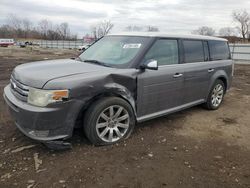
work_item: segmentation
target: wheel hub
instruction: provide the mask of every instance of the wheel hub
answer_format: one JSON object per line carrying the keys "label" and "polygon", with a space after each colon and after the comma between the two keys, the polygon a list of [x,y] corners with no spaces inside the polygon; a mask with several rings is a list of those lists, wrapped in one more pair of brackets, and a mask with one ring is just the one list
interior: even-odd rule
{"label": "wheel hub", "polygon": [[108,125],[109,128],[114,128],[116,124],[116,121],[114,120],[110,120],[109,124]]}

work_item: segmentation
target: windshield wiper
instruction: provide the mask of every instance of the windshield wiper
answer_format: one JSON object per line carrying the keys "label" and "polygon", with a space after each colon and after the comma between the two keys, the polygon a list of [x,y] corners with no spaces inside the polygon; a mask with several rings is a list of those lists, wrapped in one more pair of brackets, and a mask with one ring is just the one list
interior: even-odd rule
{"label": "windshield wiper", "polygon": [[83,62],[87,62],[96,64],[109,67],[111,66],[103,62],[101,62],[97,60],[87,59],[88,60],[84,60]]}

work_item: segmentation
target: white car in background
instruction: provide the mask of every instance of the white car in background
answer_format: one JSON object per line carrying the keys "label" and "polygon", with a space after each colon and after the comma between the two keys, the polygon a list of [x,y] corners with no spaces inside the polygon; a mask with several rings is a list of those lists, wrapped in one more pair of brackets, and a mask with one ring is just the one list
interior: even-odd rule
{"label": "white car in background", "polygon": [[85,45],[79,46],[78,49],[80,51],[84,51],[91,46],[91,44],[87,44]]}

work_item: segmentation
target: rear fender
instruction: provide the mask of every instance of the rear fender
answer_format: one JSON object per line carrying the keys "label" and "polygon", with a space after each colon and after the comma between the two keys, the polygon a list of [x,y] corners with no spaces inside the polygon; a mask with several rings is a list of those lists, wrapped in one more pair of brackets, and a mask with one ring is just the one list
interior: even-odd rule
{"label": "rear fender", "polygon": [[216,72],[213,74],[213,75],[210,80],[209,87],[208,87],[209,89],[207,93],[208,93],[206,99],[208,99],[209,94],[216,80],[220,79],[224,79],[226,83],[225,83],[227,87],[229,85],[228,81],[228,77],[226,73],[224,72],[226,71],[220,70]]}

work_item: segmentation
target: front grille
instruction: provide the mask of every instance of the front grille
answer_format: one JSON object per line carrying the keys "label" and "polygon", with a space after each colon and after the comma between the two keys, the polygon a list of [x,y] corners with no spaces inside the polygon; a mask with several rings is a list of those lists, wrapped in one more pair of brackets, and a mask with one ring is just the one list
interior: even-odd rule
{"label": "front grille", "polygon": [[27,101],[29,89],[29,87],[23,84],[18,81],[12,76],[11,77],[10,81],[11,85],[11,88],[14,95],[18,98],[23,101]]}

